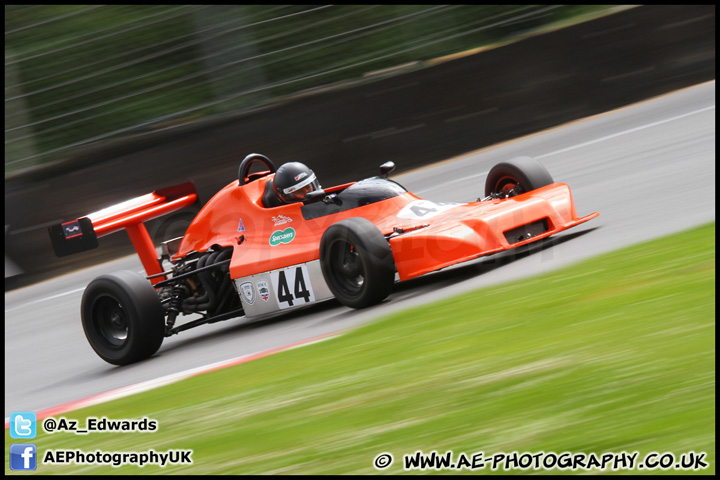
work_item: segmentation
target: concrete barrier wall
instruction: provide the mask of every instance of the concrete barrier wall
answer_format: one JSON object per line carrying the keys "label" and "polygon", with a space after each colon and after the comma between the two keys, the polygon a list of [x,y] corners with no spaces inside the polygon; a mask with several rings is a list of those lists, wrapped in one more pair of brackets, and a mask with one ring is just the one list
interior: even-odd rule
{"label": "concrete barrier wall", "polygon": [[[81,216],[109,205],[166,186],[193,180],[203,202],[236,178],[238,165],[245,155],[252,152],[267,154],[277,165],[290,161],[304,161],[319,174],[324,187],[375,175],[380,164],[392,159],[400,172],[715,78],[715,6],[643,6],[487,51],[369,83],[307,96],[240,115],[204,121],[115,141],[73,152],[60,164],[42,168],[5,181],[6,289],[133,252],[126,234],[119,233],[100,239],[100,249],[57,260],[53,255],[46,226]],[[188,212],[153,221],[147,227],[157,241],[182,234],[193,214]],[[8,278],[8,260],[25,273]]]}

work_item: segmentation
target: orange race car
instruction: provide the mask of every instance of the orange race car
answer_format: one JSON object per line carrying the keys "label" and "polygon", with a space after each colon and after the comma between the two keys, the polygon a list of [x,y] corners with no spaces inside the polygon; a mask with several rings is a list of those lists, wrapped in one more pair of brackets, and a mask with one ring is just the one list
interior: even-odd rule
{"label": "orange race car", "polygon": [[[569,186],[555,182],[545,168],[531,157],[517,157],[492,167],[487,177],[484,198],[469,203],[439,203],[421,199],[387,177],[394,168],[392,161],[381,166],[379,176],[322,190],[313,172],[295,161],[277,169],[266,156],[251,153],[242,161],[237,179],[221,190],[200,210],[183,237],[162,243],[160,258],[143,222],[196,203],[197,196],[192,182],[156,191],[49,229],[55,253],[60,257],[96,247],[98,237],[126,228],[147,272],[147,278],[129,270],[101,276],[90,282],[83,295],[81,309],[83,329],[91,346],[108,363],[123,365],[149,357],[159,349],[163,338],[195,326],[241,316],[258,318],[334,298],[354,309],[379,303],[389,295],[396,280],[403,281],[453,265],[537,241],[596,217],[597,212],[578,219]],[[178,315],[198,314],[202,317],[176,326]]]}

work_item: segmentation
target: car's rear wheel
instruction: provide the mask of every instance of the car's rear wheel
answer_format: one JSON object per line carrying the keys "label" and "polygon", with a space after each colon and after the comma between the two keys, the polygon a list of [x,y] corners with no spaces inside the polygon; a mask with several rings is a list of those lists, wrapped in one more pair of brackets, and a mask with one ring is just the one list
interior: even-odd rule
{"label": "car's rear wheel", "polygon": [[103,360],[115,365],[126,365],[152,356],[161,346],[165,332],[164,314],[160,300],[151,284],[143,277],[133,271],[122,271],[95,278],[86,288],[82,300],[81,315],[84,332],[92,348]]}
{"label": "car's rear wheel", "polygon": [[554,183],[553,178],[545,167],[532,157],[526,156],[519,156],[494,166],[490,171],[486,180],[485,189],[485,197],[492,195],[504,197],[515,196]]}
{"label": "car's rear wheel", "polygon": [[393,287],[395,275],[395,266],[391,249],[387,240],[372,222],[366,219],[357,217],[344,220],[329,227],[322,236],[320,248],[320,262],[324,278],[331,291],[340,302],[352,308],[363,308],[379,303],[389,295]]}

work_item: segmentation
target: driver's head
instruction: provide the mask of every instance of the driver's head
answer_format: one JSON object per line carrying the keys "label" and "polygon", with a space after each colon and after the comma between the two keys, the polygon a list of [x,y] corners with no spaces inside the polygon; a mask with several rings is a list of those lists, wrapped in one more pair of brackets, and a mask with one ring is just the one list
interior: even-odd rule
{"label": "driver's head", "polygon": [[284,203],[291,203],[303,201],[308,193],[320,189],[320,186],[315,175],[312,170],[302,163],[298,162],[289,162],[279,167],[275,175],[273,187],[278,198]]}

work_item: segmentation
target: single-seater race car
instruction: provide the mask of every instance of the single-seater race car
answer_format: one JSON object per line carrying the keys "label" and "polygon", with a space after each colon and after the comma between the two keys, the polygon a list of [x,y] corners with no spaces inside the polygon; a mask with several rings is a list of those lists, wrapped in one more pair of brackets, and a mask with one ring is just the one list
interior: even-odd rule
{"label": "single-seater race car", "polygon": [[[312,192],[302,202],[270,207],[275,166],[265,155],[251,153],[240,163],[238,178],[218,192],[199,212],[182,237],[161,243],[160,257],[143,222],[194,204],[198,200],[193,183],[166,188],[49,228],[55,253],[60,257],[97,247],[97,238],[125,228],[143,263],[147,276],[127,270],[95,278],[84,291],[81,308],[82,325],[90,345],[100,357],[111,364],[125,365],[150,357],[158,351],[164,338],[189,328],[241,316],[256,319],[334,298],[350,308],[363,308],[382,302],[391,292],[396,280],[404,281],[466,261],[535,242],[596,217],[598,212],[578,218],[569,186],[554,181],[544,166],[531,157],[517,157],[494,166],[488,173],[483,197],[467,203],[438,203],[419,198],[387,177],[395,166],[391,161],[381,166],[379,176]],[[176,325],[179,316],[199,314],[200,318]]]}

